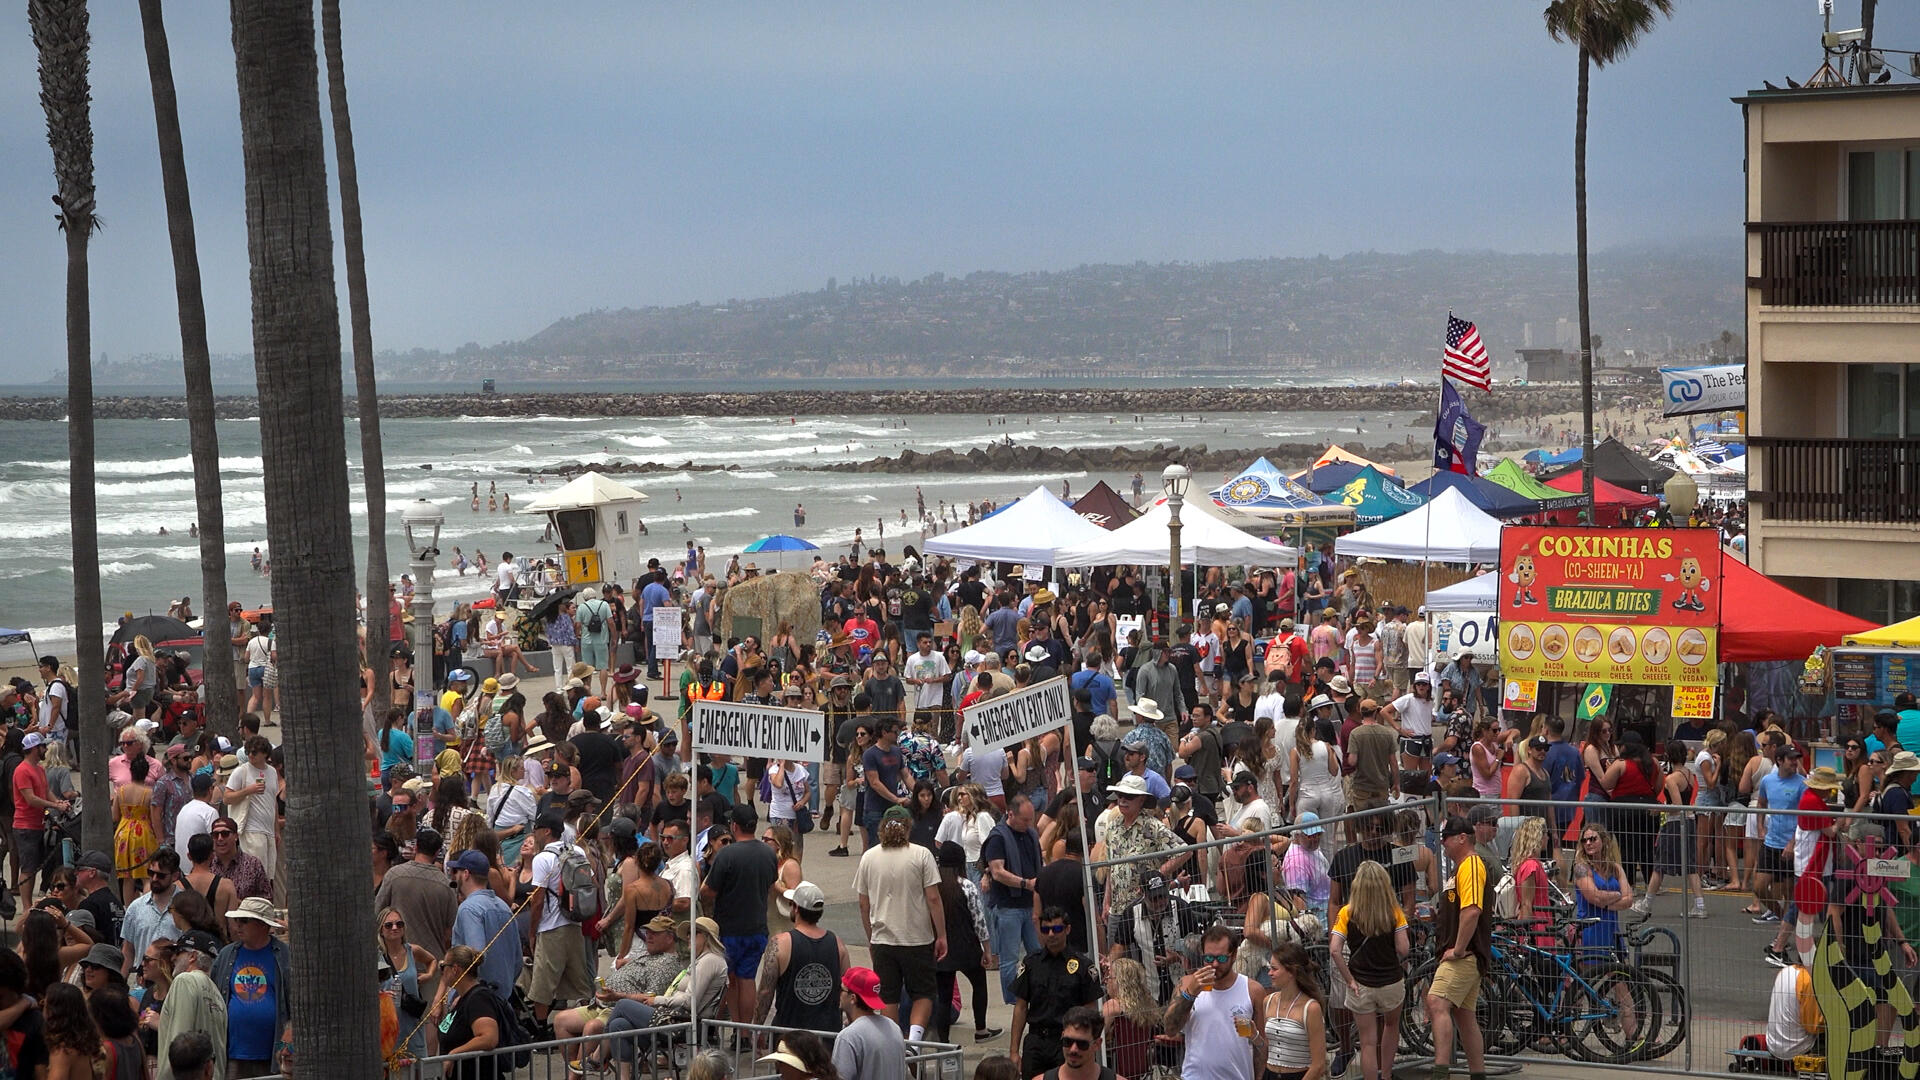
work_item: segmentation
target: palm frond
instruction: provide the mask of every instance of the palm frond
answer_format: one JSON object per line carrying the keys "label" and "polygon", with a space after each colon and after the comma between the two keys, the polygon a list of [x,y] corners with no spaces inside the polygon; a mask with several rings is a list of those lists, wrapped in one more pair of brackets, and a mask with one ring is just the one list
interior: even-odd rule
{"label": "palm frond", "polygon": [[1661,19],[1672,15],[1676,0],[1553,0],[1542,13],[1547,31],[1554,40],[1574,43],[1585,50],[1596,68],[1623,59]]}

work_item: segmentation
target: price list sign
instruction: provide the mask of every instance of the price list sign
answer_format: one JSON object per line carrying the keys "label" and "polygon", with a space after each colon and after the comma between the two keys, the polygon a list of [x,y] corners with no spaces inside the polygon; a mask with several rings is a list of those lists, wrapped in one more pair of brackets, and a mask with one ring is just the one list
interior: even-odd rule
{"label": "price list sign", "polygon": [[1834,697],[1837,703],[1873,705],[1890,705],[1895,697],[1904,692],[1920,692],[1920,649],[1838,648],[1828,654]]}

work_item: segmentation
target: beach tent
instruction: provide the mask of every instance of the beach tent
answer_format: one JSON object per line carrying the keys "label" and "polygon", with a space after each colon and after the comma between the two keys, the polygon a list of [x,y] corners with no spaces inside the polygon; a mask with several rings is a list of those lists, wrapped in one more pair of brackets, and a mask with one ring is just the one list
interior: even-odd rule
{"label": "beach tent", "polygon": [[[1340,489],[1353,480],[1366,466],[1343,462],[1335,462],[1302,470],[1291,477],[1295,482],[1315,494],[1325,495]],[[1388,478],[1393,482],[1398,482],[1396,478]]]}
{"label": "beach tent", "polygon": [[[980,561],[995,561],[1040,566],[1063,565],[1056,560],[1056,553],[1063,549],[1100,543],[1112,534],[1077,513],[1043,484],[1021,499],[1007,505],[989,519],[927,540],[923,547],[924,553]],[[1164,544],[1157,561],[1164,561],[1167,553]]]}
{"label": "beach tent", "polygon": [[1102,479],[1072,504],[1073,511],[1089,521],[1105,529],[1114,530],[1137,518],[1140,514]]}
{"label": "beach tent", "polygon": [[[1657,493],[1675,470],[1650,460],[1613,438],[1609,436],[1594,447],[1593,466],[1595,476],[1618,486],[1644,494]],[[1568,472],[1579,473],[1576,454],[1576,464],[1562,466],[1549,477],[1549,481]]]}
{"label": "beach tent", "polygon": [[641,492],[595,471],[588,471],[559,488],[531,501],[519,511],[528,514],[545,513],[551,511],[594,507],[617,502],[646,502],[649,497]]}
{"label": "beach tent", "polygon": [[1528,460],[1533,460],[1544,467],[1562,466],[1571,463],[1577,463],[1582,459],[1583,453],[1582,448],[1577,446],[1557,453],[1549,453],[1542,451],[1535,451],[1539,455],[1536,459],[1531,453]]}
{"label": "beach tent", "polygon": [[1425,593],[1425,607],[1430,611],[1465,611],[1488,612],[1496,610],[1498,602],[1498,571],[1490,571],[1467,580]]}
{"label": "beach tent", "polygon": [[1216,511],[1231,521],[1244,516],[1264,521],[1302,524],[1353,519],[1351,511],[1344,507],[1331,503],[1283,473],[1265,457],[1260,457],[1242,472],[1209,494]]}
{"label": "beach tent", "polygon": [[1920,647],[1920,616],[1900,622],[1862,632],[1848,634],[1844,639],[1844,644],[1852,645],[1888,647]]}
{"label": "beach tent", "polygon": [[[1214,513],[1206,502],[1185,501],[1181,513],[1181,562],[1187,567],[1255,565],[1262,566],[1295,566],[1299,549],[1277,544],[1247,534]],[[1170,552],[1170,510],[1164,497],[1154,502],[1139,518],[1117,530],[1100,533],[1093,541],[1060,551],[1056,566],[1097,566],[1134,564],[1163,565]]]}
{"label": "beach tent", "polygon": [[1485,473],[1484,479],[1516,492],[1525,497],[1539,502],[1544,510],[1550,510],[1582,506],[1585,502],[1584,494],[1570,494],[1547,486],[1536,479],[1517,463],[1509,459],[1500,461],[1494,468]]}
{"label": "beach tent", "polygon": [[30,632],[24,630],[5,628],[0,628],[0,649],[6,649],[9,653],[14,646],[24,646],[28,657],[37,659],[37,655]]}
{"label": "beach tent", "polygon": [[818,546],[802,538],[784,534],[775,534],[754,541],[743,548],[740,553],[743,564],[751,563],[758,569],[798,570],[810,568],[816,555],[820,552]]}
{"label": "beach tent", "polygon": [[1498,562],[1500,550],[1500,523],[1453,490],[1446,490],[1429,502],[1390,521],[1336,539],[1335,550],[1339,555],[1375,557],[1414,561],[1429,560],[1441,562]]}
{"label": "beach tent", "polygon": [[1371,466],[1379,470],[1382,474],[1390,476],[1397,475],[1394,470],[1347,451],[1335,444],[1330,446],[1313,464],[1314,468],[1335,463],[1348,463],[1360,466]]}
{"label": "beach tent", "polygon": [[[1620,522],[1639,512],[1656,507],[1660,503],[1657,496],[1643,494],[1620,487],[1596,475],[1594,479],[1594,522],[1604,525]],[[1583,479],[1577,470],[1547,481],[1547,486],[1564,492],[1580,493]]]}
{"label": "beach tent", "polygon": [[1336,492],[1330,493],[1329,501],[1350,509],[1359,525],[1371,525],[1403,515],[1426,502],[1425,497],[1412,492],[1369,465],[1361,469],[1354,478]]}
{"label": "beach tent", "polygon": [[1835,646],[1850,637],[1873,632],[1872,623],[1827,607],[1775,582],[1735,558],[1722,560],[1722,601],[1719,658],[1720,662],[1746,662],[1806,659],[1817,646]]}
{"label": "beach tent", "polygon": [[[1545,509],[1539,500],[1531,499],[1511,489],[1487,479],[1449,471],[1442,471],[1408,487],[1409,491],[1431,499],[1444,490],[1456,490],[1471,503],[1497,518],[1511,518],[1538,513]],[[1562,493],[1554,492],[1555,499],[1562,498]]]}

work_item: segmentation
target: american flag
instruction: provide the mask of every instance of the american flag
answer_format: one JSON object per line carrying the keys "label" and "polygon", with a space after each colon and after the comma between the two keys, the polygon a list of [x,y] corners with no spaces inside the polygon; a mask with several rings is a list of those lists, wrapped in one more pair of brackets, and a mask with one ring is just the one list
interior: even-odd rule
{"label": "american flag", "polygon": [[1474,324],[1457,318],[1449,313],[1443,353],[1443,375],[1486,391],[1491,391],[1491,368],[1489,355]]}

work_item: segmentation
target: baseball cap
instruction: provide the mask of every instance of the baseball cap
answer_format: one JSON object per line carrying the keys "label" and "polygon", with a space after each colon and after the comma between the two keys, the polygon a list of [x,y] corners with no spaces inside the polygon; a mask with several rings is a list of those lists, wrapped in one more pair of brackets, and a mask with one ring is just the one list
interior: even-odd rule
{"label": "baseball cap", "polygon": [[1096,762],[1091,758],[1084,757],[1079,760],[1078,767],[1080,771],[1093,772],[1097,771]]}
{"label": "baseball cap", "polygon": [[1501,816],[1499,807],[1491,804],[1479,804],[1473,806],[1468,812],[1468,820],[1472,825],[1489,824],[1497,824]]}
{"label": "baseball cap", "polygon": [[1232,777],[1231,787],[1238,787],[1244,785],[1253,786],[1257,784],[1254,776],[1250,771],[1240,770]]}
{"label": "baseball cap", "polygon": [[1529,748],[1544,750],[1549,748],[1550,744],[1548,739],[1543,735],[1532,736],[1528,741]]}
{"label": "baseball cap", "polygon": [[883,815],[882,821],[897,821],[912,822],[912,814],[906,807],[896,804],[887,809]]}
{"label": "baseball cap", "polygon": [[877,1012],[885,1008],[885,1003],[878,992],[880,981],[876,972],[869,968],[861,967],[851,967],[843,975],[841,981],[843,988],[857,997],[870,1009]]}
{"label": "baseball cap", "polygon": [[1150,872],[1142,878],[1142,889],[1149,893],[1159,894],[1164,893],[1168,890],[1168,884],[1164,876],[1159,871]]}
{"label": "baseball cap", "polygon": [[448,868],[452,870],[461,870],[477,874],[489,873],[490,865],[485,854],[473,849],[466,849],[454,855],[448,862]]}
{"label": "baseball cap", "polygon": [[188,931],[175,939],[175,945],[179,948],[187,949],[209,956],[217,955],[223,946],[214,935],[206,931],[197,929]]}
{"label": "baseball cap", "polygon": [[76,861],[76,868],[93,869],[109,876],[114,875],[115,869],[113,858],[102,851],[91,850],[83,853]]}
{"label": "baseball cap", "polygon": [[1321,835],[1325,828],[1317,823],[1320,819],[1318,814],[1313,811],[1302,811],[1296,820],[1296,825],[1301,833],[1308,835]]}
{"label": "baseball cap", "polygon": [[1441,835],[1443,839],[1459,835],[1472,835],[1473,827],[1465,817],[1455,815],[1449,818],[1443,827]]}
{"label": "baseball cap", "polygon": [[35,731],[26,733],[22,741],[22,746],[23,750],[31,750],[44,744],[45,740],[42,733]]}
{"label": "baseball cap", "polygon": [[784,891],[782,895],[797,909],[815,912],[824,911],[826,900],[823,890],[812,882],[802,881],[792,889]]}
{"label": "baseball cap", "polygon": [[1458,765],[1460,761],[1460,757],[1451,753],[1441,752],[1434,757],[1434,767],[1436,771],[1450,765]]}
{"label": "baseball cap", "polygon": [[1414,673],[1413,680],[1414,683],[1431,685],[1433,680],[1430,672],[1424,670]]}
{"label": "baseball cap", "polygon": [[1186,764],[1181,764],[1174,769],[1174,779],[1180,781],[1189,781],[1197,779],[1197,772],[1193,766]]}

